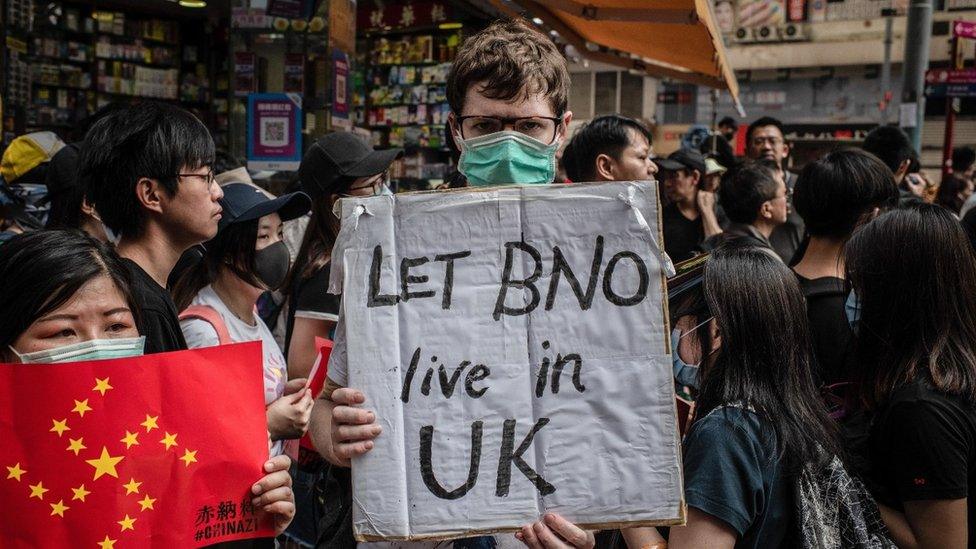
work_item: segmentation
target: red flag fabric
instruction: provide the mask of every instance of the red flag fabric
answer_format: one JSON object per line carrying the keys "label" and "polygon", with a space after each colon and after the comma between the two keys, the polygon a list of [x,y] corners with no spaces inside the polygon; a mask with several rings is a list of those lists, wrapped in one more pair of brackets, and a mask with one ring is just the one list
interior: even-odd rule
{"label": "red flag fabric", "polygon": [[268,517],[255,515],[250,487],[264,475],[263,465],[269,456],[264,400],[261,342],[239,344],[131,358],[59,364],[0,364],[0,498],[7,512],[0,513],[0,546],[21,548],[99,547],[103,549],[197,547],[224,541],[274,535]]}
{"label": "red flag fabric", "polygon": [[[333,346],[333,341],[315,336],[315,347],[317,351],[317,357],[309,376],[307,386],[310,388],[313,398],[317,398],[323,389],[328,369],[328,362]],[[310,434],[306,433],[300,440],[300,446],[314,452],[315,450],[311,440]]]}

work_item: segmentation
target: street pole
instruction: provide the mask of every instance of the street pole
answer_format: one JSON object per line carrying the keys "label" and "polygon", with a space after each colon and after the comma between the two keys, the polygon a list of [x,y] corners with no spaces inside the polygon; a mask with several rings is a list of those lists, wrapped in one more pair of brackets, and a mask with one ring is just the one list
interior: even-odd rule
{"label": "street pole", "polygon": [[[921,141],[925,100],[924,96],[925,74],[928,67],[933,9],[932,0],[912,0],[909,8],[904,43],[905,41],[903,88],[900,108],[904,114],[900,119],[909,136],[916,152],[921,153]],[[905,124],[914,121],[914,127]]]}
{"label": "street pole", "polygon": [[[956,115],[960,108],[960,101],[959,97],[945,96],[946,108],[943,147],[943,151],[941,171],[943,180],[953,172],[952,163],[952,156],[954,132],[954,126]],[[959,36],[954,33],[951,42],[951,61],[953,70],[961,70],[964,66],[963,59]]]}
{"label": "street pole", "polygon": [[894,10],[890,9],[883,9],[882,14],[885,18],[884,59],[882,67],[881,82],[882,103],[883,107],[881,110],[881,125],[888,125],[891,102],[891,53],[893,30],[893,18]]}

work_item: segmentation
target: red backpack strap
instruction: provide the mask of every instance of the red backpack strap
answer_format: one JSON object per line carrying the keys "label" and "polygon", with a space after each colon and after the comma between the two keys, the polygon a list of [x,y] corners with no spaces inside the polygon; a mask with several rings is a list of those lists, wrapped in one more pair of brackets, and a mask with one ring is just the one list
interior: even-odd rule
{"label": "red backpack strap", "polygon": [[205,305],[193,305],[184,310],[179,316],[179,320],[197,319],[202,320],[210,324],[217,333],[219,345],[224,345],[232,343],[229,332],[222,316],[212,307]]}

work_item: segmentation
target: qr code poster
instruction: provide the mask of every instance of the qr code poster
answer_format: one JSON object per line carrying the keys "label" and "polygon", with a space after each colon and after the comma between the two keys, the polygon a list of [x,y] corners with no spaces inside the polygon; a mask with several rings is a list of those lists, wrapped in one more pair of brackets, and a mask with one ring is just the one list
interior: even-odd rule
{"label": "qr code poster", "polygon": [[301,96],[294,94],[249,94],[248,99],[248,134],[247,149],[248,167],[257,170],[265,170],[282,171],[297,170],[302,155],[301,132],[302,113]]}
{"label": "qr code poster", "polygon": [[265,118],[261,120],[260,145],[267,147],[282,147],[288,145],[289,123],[289,119],[282,117],[277,117],[273,118]]}

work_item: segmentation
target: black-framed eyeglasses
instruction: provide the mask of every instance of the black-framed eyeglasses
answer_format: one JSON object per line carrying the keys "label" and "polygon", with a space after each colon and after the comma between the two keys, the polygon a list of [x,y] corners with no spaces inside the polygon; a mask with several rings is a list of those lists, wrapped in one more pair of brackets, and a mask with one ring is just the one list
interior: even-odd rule
{"label": "black-framed eyeglasses", "polygon": [[503,117],[472,115],[457,117],[462,139],[469,139],[483,136],[502,131],[509,126],[518,132],[548,144],[553,142],[562,120],[561,117],[544,117],[540,116],[522,117]]}
{"label": "black-framed eyeglasses", "polygon": [[186,178],[193,177],[204,178],[208,184],[212,184],[215,180],[215,173],[211,168],[206,174],[192,173],[178,173],[177,176],[179,178]]}
{"label": "black-framed eyeglasses", "polygon": [[382,194],[383,189],[389,187],[390,178],[388,172],[384,172],[373,176],[361,184],[356,186],[350,187],[346,193],[342,193],[341,196],[352,196],[353,191],[357,191],[361,190],[370,189],[374,196]]}

